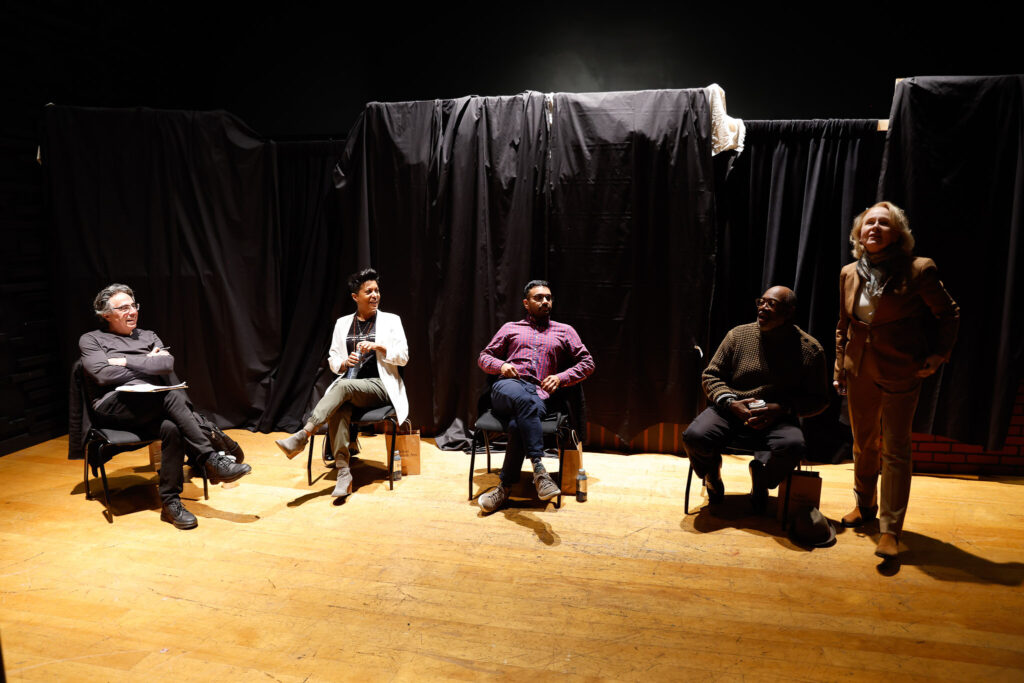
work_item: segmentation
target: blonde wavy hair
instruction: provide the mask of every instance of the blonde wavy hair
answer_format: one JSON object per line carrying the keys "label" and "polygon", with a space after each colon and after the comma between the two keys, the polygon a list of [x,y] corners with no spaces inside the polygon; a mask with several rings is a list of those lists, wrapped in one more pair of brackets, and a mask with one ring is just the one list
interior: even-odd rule
{"label": "blonde wavy hair", "polygon": [[886,201],[881,201],[867,208],[855,217],[849,239],[851,245],[853,258],[860,259],[863,255],[864,249],[860,241],[860,233],[866,214],[874,208],[883,207],[889,211],[890,217],[890,225],[896,234],[896,243],[908,258],[912,256],[915,240],[910,228],[908,219],[904,211],[893,203]]}

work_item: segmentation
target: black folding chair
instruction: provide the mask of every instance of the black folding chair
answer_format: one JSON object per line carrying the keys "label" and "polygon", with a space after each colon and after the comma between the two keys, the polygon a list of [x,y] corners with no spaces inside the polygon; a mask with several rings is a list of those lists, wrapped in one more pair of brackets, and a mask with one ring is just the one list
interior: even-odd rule
{"label": "black folding chair", "polygon": [[[113,514],[110,504],[110,493],[104,464],[120,453],[135,450],[160,440],[159,435],[140,432],[131,432],[119,429],[95,427],[96,421],[85,384],[88,380],[85,376],[80,358],[72,367],[71,380],[72,385],[69,427],[69,441],[83,440],[84,444],[83,453],[83,482],[87,501],[93,499],[89,478],[89,470],[92,469],[93,477],[99,476],[102,482],[105,510],[109,522],[113,523]],[[203,481],[204,499],[208,499],[208,479],[204,468],[199,467]],[[84,439],[80,438],[83,425],[82,410],[88,417],[88,430]]]}
{"label": "black folding chair", "polygon": [[[722,449],[722,452],[737,455],[748,455],[753,456],[757,450],[767,450],[767,446],[755,443],[748,439],[737,439]],[[784,500],[784,504],[782,528],[786,529],[788,522],[788,514],[793,472],[795,470],[791,470],[786,479],[786,494]],[[684,514],[689,514],[689,499],[692,479],[694,471],[691,461],[688,470],[684,502]],[[799,469],[799,462],[795,469]]]}
{"label": "black folding chair", "polygon": [[[577,384],[559,391],[562,406],[542,420],[542,433],[546,440],[554,436],[558,450],[558,471],[553,480],[560,486],[555,505],[556,509],[560,508],[562,502],[561,481],[566,443],[570,441],[570,433],[576,421],[571,419],[573,405],[578,404],[582,407],[583,400],[581,386]],[[487,473],[492,472],[490,440],[492,435],[509,434],[508,418],[497,415],[491,409],[490,389],[493,379],[478,399],[478,417],[474,425],[468,482],[469,492],[469,500],[473,500],[473,481],[476,453],[482,440],[487,456]]]}

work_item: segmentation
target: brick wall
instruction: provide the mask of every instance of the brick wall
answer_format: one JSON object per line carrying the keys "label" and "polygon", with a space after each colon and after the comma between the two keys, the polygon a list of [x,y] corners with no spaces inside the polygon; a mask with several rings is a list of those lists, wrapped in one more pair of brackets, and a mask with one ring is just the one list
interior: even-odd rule
{"label": "brick wall", "polygon": [[[913,458],[915,472],[934,473],[992,475],[1024,475],[1024,381],[1019,386],[1004,447],[997,451],[987,451],[981,446],[965,444],[943,437],[914,433],[913,438]],[[684,454],[681,433],[686,425],[661,423],[644,431],[628,442],[621,440],[618,436],[598,425],[588,424],[585,444],[593,449],[633,452]]]}
{"label": "brick wall", "polygon": [[914,468],[916,472],[992,475],[1024,475],[1024,381],[1019,386],[1004,447],[997,451],[988,451],[980,446],[965,444],[943,437],[921,434],[913,434],[913,452]]}

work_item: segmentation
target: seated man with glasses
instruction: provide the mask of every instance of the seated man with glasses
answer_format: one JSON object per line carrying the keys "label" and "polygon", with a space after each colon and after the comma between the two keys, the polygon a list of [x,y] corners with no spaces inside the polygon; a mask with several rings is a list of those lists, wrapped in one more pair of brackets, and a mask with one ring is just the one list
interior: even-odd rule
{"label": "seated man with glasses", "polygon": [[161,519],[180,529],[190,529],[197,526],[196,517],[182,506],[184,450],[188,449],[196,467],[204,467],[209,480],[214,483],[235,481],[251,471],[250,465],[236,463],[233,459],[217,452],[198,425],[183,390],[138,393],[116,390],[120,385],[167,385],[166,377],[173,372],[174,359],[155,332],[136,328],[140,306],[135,300],[133,290],[126,285],[114,283],[101,290],[94,300],[94,311],[101,322],[101,328],[82,335],[79,342],[87,389],[96,427],[118,429],[134,432],[141,429],[161,434],[162,450],[158,489],[162,506]]}
{"label": "seated man with glasses", "polygon": [[769,489],[777,487],[799,463],[805,451],[805,441],[797,418],[818,414],[828,406],[829,398],[825,356],[821,345],[792,322],[796,307],[796,295],[785,286],[770,287],[756,302],[758,320],[734,328],[728,332],[702,376],[703,389],[711,405],[692,422],[684,433],[684,444],[694,470],[704,481],[710,503],[720,503],[725,495],[721,474],[721,449],[737,438],[759,444],[749,468],[752,482],[751,500],[755,512],[764,512]]}

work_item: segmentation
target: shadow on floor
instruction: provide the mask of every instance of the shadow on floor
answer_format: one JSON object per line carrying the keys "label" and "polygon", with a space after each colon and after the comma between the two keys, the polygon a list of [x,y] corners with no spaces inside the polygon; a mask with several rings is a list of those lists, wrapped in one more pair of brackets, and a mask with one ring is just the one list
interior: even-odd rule
{"label": "shadow on floor", "polygon": [[[774,495],[769,498],[767,510],[764,514],[755,514],[751,508],[749,494],[726,494],[722,503],[706,504],[698,509],[691,508],[691,512],[680,521],[680,528],[691,533],[711,533],[726,529],[737,529],[756,535],[769,537],[783,547],[798,552],[805,552],[828,549],[797,542],[789,536],[776,517],[776,503],[781,504]],[[837,526],[836,521],[830,520],[833,527]]]}
{"label": "shadow on floor", "polygon": [[[161,505],[155,474],[151,466],[129,466],[111,471],[108,467],[107,478],[109,493],[109,509],[115,518],[147,510],[160,511]],[[186,478],[181,496],[186,508],[199,517],[216,518],[242,523],[249,523],[259,519],[258,515],[225,512],[209,506],[204,500],[201,477],[186,468]],[[92,477],[90,472],[89,488],[93,497],[92,502],[99,505],[108,522],[113,522],[104,505],[102,484],[99,477]],[[78,482],[69,493],[77,495],[85,493],[84,483]]]}
{"label": "shadow on floor", "polygon": [[1018,586],[1024,583],[1024,562],[994,562],[966,551],[950,543],[914,532],[904,531],[900,540],[901,550],[899,561],[904,565],[917,567],[937,580]]}
{"label": "shadow on floor", "polygon": [[[514,500],[509,502],[510,506],[501,511],[507,519],[534,532],[539,540],[547,546],[555,546],[561,543],[560,536],[554,532],[550,524],[540,519],[533,513],[520,509],[519,504],[531,502]],[[539,501],[532,502],[538,505],[542,503]]]}
{"label": "shadow on floor", "polygon": [[[385,464],[373,461],[366,461],[353,456],[350,461],[350,469],[353,479],[352,490],[353,495],[368,487],[374,487],[378,485],[388,488],[388,471]],[[314,460],[314,476],[312,486],[319,487],[288,502],[287,507],[296,507],[317,498],[331,495],[337,478],[337,470],[332,468],[324,469],[321,465],[321,471],[317,473],[317,461]]]}

